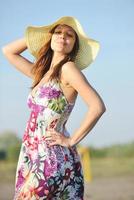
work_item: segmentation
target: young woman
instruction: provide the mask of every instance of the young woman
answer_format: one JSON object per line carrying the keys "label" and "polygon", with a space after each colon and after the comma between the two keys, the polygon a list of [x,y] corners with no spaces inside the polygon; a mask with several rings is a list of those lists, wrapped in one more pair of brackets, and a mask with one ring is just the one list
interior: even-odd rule
{"label": "young woman", "polygon": [[[34,81],[28,96],[28,105],[31,110],[30,118],[27,122],[25,131],[23,137],[21,149],[17,167],[14,200],[46,200],[57,200],[61,199],[68,200],[80,200],[84,199],[84,181],[82,168],[79,154],[78,154],[76,145],[88,134],[95,125],[106,109],[102,99],[99,95],[86,79],[81,70],[87,67],[95,58],[99,49],[99,43],[93,39],[89,39],[85,34],[78,20],[72,17],[62,17],[54,23],[48,26],[36,27],[29,26],[26,30],[26,37],[17,40],[3,47],[3,53],[12,65]],[[75,132],[70,134],[67,130],[65,125],[74,106],[78,94],[82,97],[89,109],[84,119],[81,124]],[[27,47],[36,60],[32,63],[27,59],[20,55]]]}

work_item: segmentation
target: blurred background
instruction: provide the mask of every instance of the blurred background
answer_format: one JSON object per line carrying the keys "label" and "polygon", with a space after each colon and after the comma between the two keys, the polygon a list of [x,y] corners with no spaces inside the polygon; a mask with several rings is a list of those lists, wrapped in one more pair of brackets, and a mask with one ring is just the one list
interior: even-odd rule
{"label": "blurred background", "polygon": [[[83,166],[85,166],[85,154],[80,149],[85,148],[88,162],[86,162],[87,167],[85,172],[85,200],[134,200],[134,125],[133,121],[134,117],[134,109],[133,105],[134,99],[134,38],[134,0],[85,0],[73,1],[69,0],[45,1],[41,0],[35,1],[28,1],[24,0],[19,2],[16,0],[11,1],[7,0],[1,2],[0,23],[1,27],[0,36],[0,45],[1,47],[17,39],[24,37],[26,27],[30,25],[37,26],[42,26],[52,23],[59,18],[63,16],[74,16],[79,20],[88,36],[100,42],[101,48],[96,60],[87,68],[83,72],[91,85],[95,88],[102,98],[106,106],[106,111],[92,130],[81,142],[79,146]],[[29,110],[27,106],[27,97],[32,83],[30,79],[15,69],[6,59],[0,50],[0,144],[0,200],[13,200],[16,167],[20,149],[21,141],[29,115]],[[68,129],[71,135],[77,128],[87,111],[87,108],[82,98],[79,96],[67,124]],[[27,49],[22,55],[34,62],[34,59]]]}

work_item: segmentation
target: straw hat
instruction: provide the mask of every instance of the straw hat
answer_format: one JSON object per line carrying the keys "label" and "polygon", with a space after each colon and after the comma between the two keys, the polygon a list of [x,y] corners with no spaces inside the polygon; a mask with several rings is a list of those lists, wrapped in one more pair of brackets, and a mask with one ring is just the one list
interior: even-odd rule
{"label": "straw hat", "polygon": [[49,31],[58,24],[65,24],[73,28],[77,34],[79,39],[79,49],[76,57],[74,63],[75,61],[76,66],[81,70],[85,68],[94,61],[97,55],[100,48],[99,42],[95,40],[90,38],[85,34],[83,29],[81,25],[77,19],[73,17],[67,16],[66,16],[59,19],[55,22],[47,26],[28,26],[25,31],[25,35],[27,46],[31,54],[36,58],[37,58],[38,52],[43,45],[51,38],[51,33],[50,35]]}

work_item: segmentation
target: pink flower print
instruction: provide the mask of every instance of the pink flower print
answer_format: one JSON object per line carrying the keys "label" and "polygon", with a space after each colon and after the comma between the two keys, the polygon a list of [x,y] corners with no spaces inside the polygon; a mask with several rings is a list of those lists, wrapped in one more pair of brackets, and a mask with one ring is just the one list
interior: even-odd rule
{"label": "pink flower print", "polygon": [[[45,193],[47,195],[49,193],[49,189],[47,185],[46,180],[40,179],[39,184],[39,185],[36,189],[36,193],[39,197],[43,197]],[[47,193],[47,191],[48,191],[48,192]]]}
{"label": "pink flower print", "polygon": [[57,123],[58,119],[53,120],[50,124],[48,130],[50,127],[50,129],[55,127],[56,123]]}
{"label": "pink flower print", "polygon": [[37,138],[36,136],[32,142],[31,147],[32,152],[33,151],[38,151],[38,149],[39,139],[35,139]]}
{"label": "pink flower print", "polygon": [[38,158],[38,150],[36,148],[35,150],[31,149],[29,149],[33,151],[30,151],[30,158],[32,161],[36,161]]}
{"label": "pink flower print", "polygon": [[20,178],[17,179],[16,188],[19,188],[20,185],[22,185],[25,179],[23,176],[22,170],[23,172],[23,168],[22,165],[18,172],[18,177]]}
{"label": "pink flower print", "polygon": [[28,123],[27,128],[31,130],[31,131],[35,131],[36,125],[37,127],[36,122],[39,112],[42,116],[43,114],[43,112],[45,108],[44,106],[36,104],[33,103],[31,99],[29,99],[28,104],[29,108],[33,109],[32,110],[30,117],[30,119]]}
{"label": "pink flower print", "polygon": [[37,119],[37,113],[33,111],[32,110],[30,117],[29,124],[28,125],[28,129],[32,130],[30,131],[35,131],[35,130],[37,127],[36,121]]}
{"label": "pink flower print", "polygon": [[44,114],[43,113],[45,107],[41,105],[35,104],[33,103],[31,99],[29,99],[28,104],[29,108],[30,108],[36,113]]}
{"label": "pink flower print", "polygon": [[40,91],[39,97],[41,98],[46,97],[50,99],[54,98],[59,97],[59,96],[61,92],[56,90],[57,89],[53,89],[50,87],[42,87],[41,86]]}
{"label": "pink flower print", "polygon": [[[45,160],[45,165],[44,166],[45,170],[44,168],[45,174],[45,176],[48,177],[52,175],[57,169],[56,167],[57,165],[55,164],[57,164],[56,160],[53,159],[53,161],[51,160]],[[53,162],[53,163],[52,164],[52,162]]]}

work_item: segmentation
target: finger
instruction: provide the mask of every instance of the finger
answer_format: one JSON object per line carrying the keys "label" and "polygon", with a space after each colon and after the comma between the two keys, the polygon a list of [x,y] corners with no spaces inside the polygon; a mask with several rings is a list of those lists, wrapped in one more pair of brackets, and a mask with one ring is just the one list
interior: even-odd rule
{"label": "finger", "polygon": [[52,132],[51,135],[58,137],[62,137],[60,136],[62,135],[56,132]]}
{"label": "finger", "polygon": [[46,137],[45,136],[45,140],[52,140],[52,137],[50,136]]}
{"label": "finger", "polygon": [[46,135],[45,138],[49,138],[53,136],[51,135]]}
{"label": "finger", "polygon": [[51,133],[55,134],[59,134],[59,132],[57,132],[57,131],[53,129],[51,132]]}
{"label": "finger", "polygon": [[51,142],[49,145],[49,146],[58,145],[58,143],[56,142]]}
{"label": "finger", "polygon": [[55,132],[55,130],[51,128],[46,131],[48,132]]}

